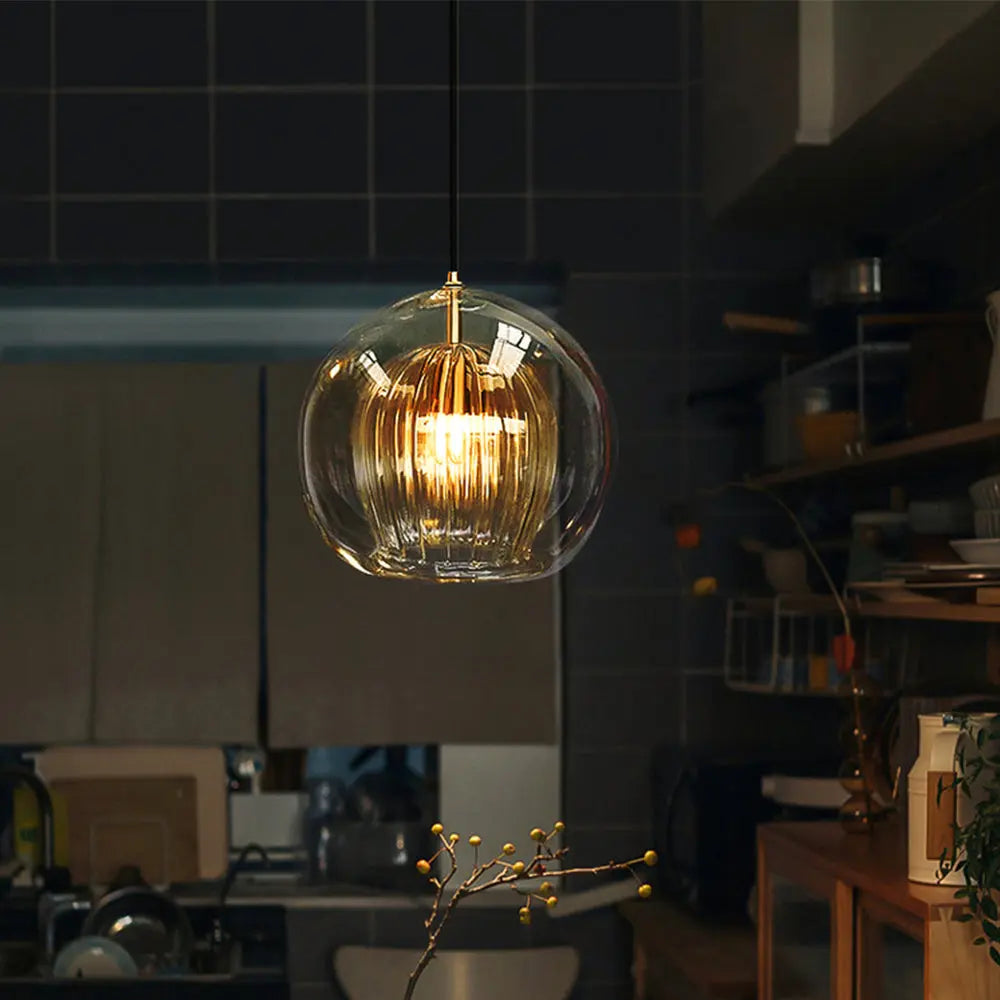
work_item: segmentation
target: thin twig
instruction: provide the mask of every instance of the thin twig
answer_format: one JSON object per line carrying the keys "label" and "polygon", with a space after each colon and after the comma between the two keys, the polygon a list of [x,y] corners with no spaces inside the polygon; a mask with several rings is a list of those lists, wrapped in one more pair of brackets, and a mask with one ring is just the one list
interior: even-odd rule
{"label": "thin twig", "polygon": [[[427,944],[409,978],[403,1000],[411,1000],[418,980],[435,955],[441,933],[461,899],[500,886],[509,886],[517,892],[517,883],[586,874],[595,875],[618,870],[629,870],[639,882],[633,868],[642,864],[656,864],[656,852],[648,852],[642,857],[626,862],[610,862],[606,865],[547,871],[546,863],[559,861],[569,850],[565,847],[552,850],[548,840],[564,830],[564,825],[558,822],[552,832],[547,834],[538,828],[532,831],[532,839],[537,842],[534,856],[527,862],[504,860],[515,852],[513,845],[507,843],[499,854],[481,865],[478,860],[478,848],[482,838],[470,838],[475,849],[475,862],[470,875],[454,890],[445,907],[441,905],[445,889],[457,872],[458,864],[455,848],[458,838],[454,833],[445,838],[442,825],[436,823],[432,830],[441,842],[441,847],[430,859],[417,861],[418,870],[429,874],[431,864],[445,852],[449,858],[449,872],[442,878],[430,875],[429,880],[435,889],[431,910],[424,923],[428,933]],[[543,885],[542,892],[521,894],[526,903],[519,911],[523,923],[530,923],[530,906],[532,898],[552,907],[558,901]],[[649,886],[640,884],[639,895],[645,898],[651,891]],[[486,881],[480,882],[483,876],[499,866],[501,870]]]}

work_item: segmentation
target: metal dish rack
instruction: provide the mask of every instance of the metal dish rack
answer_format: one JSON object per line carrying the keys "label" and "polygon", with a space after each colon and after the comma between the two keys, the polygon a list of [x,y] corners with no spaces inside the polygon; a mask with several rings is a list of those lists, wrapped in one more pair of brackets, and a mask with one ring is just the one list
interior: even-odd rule
{"label": "metal dish rack", "polygon": [[[838,696],[841,679],[831,650],[834,637],[842,631],[842,618],[832,598],[820,596],[778,595],[772,598],[730,598],[727,603],[724,672],[726,685],[735,690],[774,694],[794,694],[816,696]],[[858,653],[861,668],[880,684],[886,693],[900,687],[904,681],[909,654],[908,632],[897,633],[888,622],[859,622]]]}

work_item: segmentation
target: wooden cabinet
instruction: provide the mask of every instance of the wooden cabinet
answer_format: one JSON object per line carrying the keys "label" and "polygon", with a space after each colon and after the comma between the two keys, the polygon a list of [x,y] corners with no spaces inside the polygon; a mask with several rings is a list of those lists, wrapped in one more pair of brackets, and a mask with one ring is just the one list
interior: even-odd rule
{"label": "wooden cabinet", "polygon": [[559,602],[556,578],[521,584],[453,586],[382,580],[361,575],[328,549],[308,517],[302,500],[298,469],[297,428],[301,404],[313,365],[287,364],[269,367],[266,378],[267,420],[267,687],[269,744],[277,748],[329,744],[436,743],[555,743],[558,739]]}
{"label": "wooden cabinet", "polygon": [[0,367],[0,455],[8,482],[0,500],[0,741],[8,743],[122,742],[215,744],[256,741],[259,655],[259,434],[258,369],[248,365],[37,365]]}
{"label": "wooden cabinet", "polygon": [[845,833],[837,823],[769,823],[758,830],[758,1000],[808,997],[841,1000],[961,1000],[975,996],[992,996],[1000,986],[1000,973],[984,949],[971,943],[978,931],[975,924],[956,921],[963,907],[953,887],[910,883],[906,876],[906,846],[899,826],[890,822],[870,835]]}
{"label": "wooden cabinet", "polygon": [[7,743],[79,742],[89,736],[93,645],[100,514],[100,454],[99,397],[86,365],[4,365],[0,367],[0,459],[5,483],[0,493],[0,741]]}
{"label": "wooden cabinet", "polygon": [[256,742],[259,656],[259,369],[251,365],[125,364],[101,366],[100,379],[103,424],[100,570],[94,643],[94,740],[115,742],[215,744]]}

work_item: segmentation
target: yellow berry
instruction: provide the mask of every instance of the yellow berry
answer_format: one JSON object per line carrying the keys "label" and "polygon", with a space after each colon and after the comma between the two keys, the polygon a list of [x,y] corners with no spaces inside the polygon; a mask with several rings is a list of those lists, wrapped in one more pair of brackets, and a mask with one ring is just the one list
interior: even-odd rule
{"label": "yellow berry", "polygon": [[647,866],[655,866],[658,860],[658,856],[656,852],[652,850],[649,850],[644,853],[643,860]]}
{"label": "yellow berry", "polygon": [[548,897],[546,901],[546,906],[550,908],[554,908],[558,902],[558,897],[554,895]]}
{"label": "yellow berry", "polygon": [[652,885],[645,883],[639,886],[637,891],[639,896],[644,899],[649,898],[652,894]]}
{"label": "yellow berry", "polygon": [[560,833],[564,832],[565,828],[565,824],[561,821],[557,821],[554,825],[555,832]]}
{"label": "yellow berry", "polygon": [[472,835],[469,839],[469,844],[474,847],[480,846],[482,842],[481,837],[477,835]]}
{"label": "yellow berry", "polygon": [[449,841],[453,844],[459,841],[460,837],[458,833],[451,833],[449,836]]}
{"label": "yellow berry", "polygon": [[531,923],[531,913],[529,907],[522,907],[519,911],[519,919],[521,924],[527,925]]}
{"label": "yellow berry", "polygon": [[545,881],[540,884],[539,888],[539,892],[543,895],[549,895],[552,890],[551,882]]}
{"label": "yellow berry", "polygon": [[443,833],[444,828],[441,823],[435,823],[431,828],[431,832],[435,835],[439,835]]}
{"label": "yellow berry", "polygon": [[516,861],[511,867],[511,869],[515,875],[521,875],[525,869],[525,864],[521,861]]}
{"label": "yellow berry", "polygon": [[431,869],[431,864],[426,860],[422,859],[417,861],[416,866],[418,872],[425,875],[429,873]]}
{"label": "yellow berry", "polygon": [[509,856],[515,853],[516,849],[514,844],[510,843],[505,843],[502,848],[503,854]]}
{"label": "yellow berry", "polygon": [[535,828],[530,831],[530,836],[533,841],[540,842],[544,841],[546,838],[545,832],[539,828]]}

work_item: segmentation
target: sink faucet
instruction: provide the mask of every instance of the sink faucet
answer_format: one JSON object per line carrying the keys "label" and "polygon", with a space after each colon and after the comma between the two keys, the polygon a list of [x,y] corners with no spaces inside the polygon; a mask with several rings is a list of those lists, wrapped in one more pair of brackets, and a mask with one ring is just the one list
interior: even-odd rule
{"label": "sink faucet", "polygon": [[227,937],[225,926],[225,912],[227,900],[233,884],[238,874],[245,864],[248,856],[252,853],[257,853],[267,868],[270,864],[270,859],[266,850],[259,844],[250,842],[243,847],[235,861],[230,864],[222,885],[219,897],[217,914],[213,922],[212,944],[217,953],[222,951],[226,947]]}
{"label": "sink faucet", "polygon": [[39,841],[42,855],[41,868],[43,878],[54,871],[54,826],[52,801],[47,787],[39,775],[29,767],[4,766],[0,768],[0,783],[8,783],[14,786],[23,783],[31,789],[36,800],[41,826]]}

